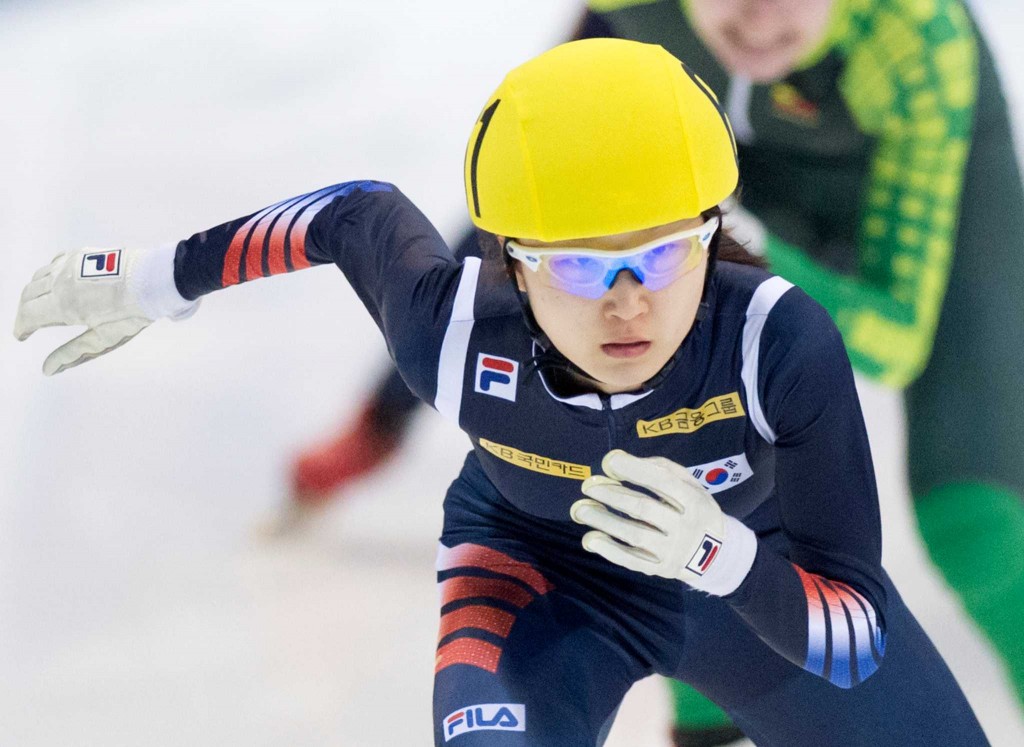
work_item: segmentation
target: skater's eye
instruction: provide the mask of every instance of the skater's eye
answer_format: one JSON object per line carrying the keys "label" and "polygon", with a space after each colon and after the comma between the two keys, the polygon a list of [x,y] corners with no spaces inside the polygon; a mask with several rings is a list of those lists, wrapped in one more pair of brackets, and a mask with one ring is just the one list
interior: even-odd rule
{"label": "skater's eye", "polygon": [[553,257],[548,264],[550,273],[561,281],[570,285],[587,284],[599,281],[604,275],[604,263],[594,258],[582,256]]}

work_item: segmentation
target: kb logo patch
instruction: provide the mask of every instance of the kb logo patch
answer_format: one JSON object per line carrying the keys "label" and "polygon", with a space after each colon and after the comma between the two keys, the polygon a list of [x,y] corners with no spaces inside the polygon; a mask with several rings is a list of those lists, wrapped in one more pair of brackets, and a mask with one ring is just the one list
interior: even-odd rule
{"label": "kb logo patch", "polygon": [[87,253],[83,255],[80,273],[81,278],[117,277],[120,273],[121,257],[121,250]]}
{"label": "kb logo patch", "polygon": [[513,402],[515,401],[518,373],[518,362],[497,356],[480,353],[477,362],[475,382],[475,391],[481,393],[501,398]]}
{"label": "kb logo patch", "polygon": [[460,709],[447,716],[443,723],[445,742],[449,741],[455,737],[468,732],[484,730],[497,730],[526,732],[525,704],[479,704]]}

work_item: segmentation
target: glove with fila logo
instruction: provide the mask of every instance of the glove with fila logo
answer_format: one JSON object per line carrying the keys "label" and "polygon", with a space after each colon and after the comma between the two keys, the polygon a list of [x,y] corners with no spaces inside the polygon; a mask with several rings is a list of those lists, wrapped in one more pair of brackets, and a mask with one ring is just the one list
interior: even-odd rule
{"label": "glove with fila logo", "polygon": [[[569,510],[573,521],[593,528],[582,537],[583,548],[623,567],[649,575],[681,580],[695,588],[720,597],[732,593],[748,575],[756,554],[757,540],[753,532],[738,520],[722,512],[716,500],[683,466],[663,457],[639,458],[620,450],[612,450],[602,460],[603,475],[592,476],[583,482],[582,492],[589,497],[576,501]],[[639,486],[653,493],[657,499],[623,484]]]}
{"label": "glove with fila logo", "polygon": [[37,271],[22,293],[13,334],[20,340],[25,340],[38,329],[51,326],[85,325],[86,331],[53,351],[43,363],[43,373],[49,376],[104,354],[126,343],[159,317],[182,319],[193,314],[199,302],[186,300],[178,292],[173,279],[175,249],[173,245],[151,250],[104,249],[88,248],[58,255],[51,263]]}

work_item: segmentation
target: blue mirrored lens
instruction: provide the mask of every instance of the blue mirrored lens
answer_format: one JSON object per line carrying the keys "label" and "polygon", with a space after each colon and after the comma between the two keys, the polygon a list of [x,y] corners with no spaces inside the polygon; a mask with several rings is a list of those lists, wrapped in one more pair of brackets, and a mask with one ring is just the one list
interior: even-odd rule
{"label": "blue mirrored lens", "polygon": [[650,276],[659,276],[679,271],[689,255],[690,243],[677,241],[656,247],[645,253],[640,257],[641,265]]}
{"label": "blue mirrored lens", "polygon": [[639,282],[649,289],[655,291],[666,287],[691,268],[690,261],[695,244],[689,240],[667,242],[638,255],[623,258],[612,255],[605,257],[570,255],[555,255],[546,257],[545,265],[552,285],[575,295],[593,299],[598,298],[611,288],[620,271],[629,270]]}
{"label": "blue mirrored lens", "polygon": [[561,282],[570,285],[580,284],[585,285],[599,281],[605,276],[606,262],[597,258],[582,256],[557,256],[550,259],[548,265],[549,272]]}

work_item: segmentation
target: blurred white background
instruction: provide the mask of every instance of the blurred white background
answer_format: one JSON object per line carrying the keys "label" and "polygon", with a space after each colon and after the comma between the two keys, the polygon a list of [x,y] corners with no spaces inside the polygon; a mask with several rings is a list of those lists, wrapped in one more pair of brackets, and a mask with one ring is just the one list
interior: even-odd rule
{"label": "blurred white background", "polygon": [[[429,745],[430,693],[437,616],[433,558],[443,494],[469,443],[433,413],[421,415],[410,446],[387,473],[360,486],[305,539],[273,544],[254,540],[251,528],[285,499],[285,467],[296,450],[354,413],[384,358],[377,332],[338,272],[325,268],[243,286],[206,298],[197,317],[182,323],[159,322],[126,348],[50,380],[40,374],[42,360],[68,333],[45,329],[21,345],[9,335],[22,285],[58,251],[85,246],[147,246],[178,239],[295,194],[340,181],[372,177],[396,182],[449,237],[465,221],[461,176],[464,143],[480,107],[506,70],[568,35],[580,8],[576,0],[488,0],[248,3],[89,0],[81,2],[0,2],[0,222],[5,257],[0,282],[0,381],[0,745]],[[992,657],[912,554],[895,561],[894,575],[947,655],[996,744],[1024,744],[1024,730]],[[895,536],[907,522],[899,442],[902,424],[894,396],[871,390],[875,411],[886,413],[874,431],[880,476]],[[666,745],[668,709],[663,687],[652,679],[628,699],[609,745]],[[1001,57],[1012,101],[1024,90],[1024,55],[1015,45],[1024,17],[1018,1],[985,2],[983,18]]]}

